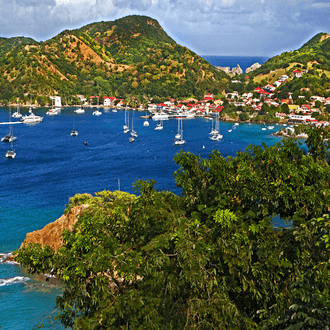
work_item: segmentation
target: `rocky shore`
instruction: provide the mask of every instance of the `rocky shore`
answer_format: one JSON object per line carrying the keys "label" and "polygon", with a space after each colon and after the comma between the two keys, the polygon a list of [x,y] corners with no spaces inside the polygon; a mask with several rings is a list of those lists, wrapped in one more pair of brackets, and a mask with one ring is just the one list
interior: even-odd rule
{"label": "rocky shore", "polygon": [[84,204],[77,206],[73,207],[70,212],[66,216],[65,214],[55,221],[47,225],[43,228],[32,232],[27,234],[25,239],[21,246],[22,247],[28,243],[39,243],[43,246],[47,245],[56,251],[61,247],[63,243],[60,238],[61,234],[64,230],[68,230],[72,231],[74,226],[78,220],[80,215],[82,211],[86,210],[89,206],[88,204]]}

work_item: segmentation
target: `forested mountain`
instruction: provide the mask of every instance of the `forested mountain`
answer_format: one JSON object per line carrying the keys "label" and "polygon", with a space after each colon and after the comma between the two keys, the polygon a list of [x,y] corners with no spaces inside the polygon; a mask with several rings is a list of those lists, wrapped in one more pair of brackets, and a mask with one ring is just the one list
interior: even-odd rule
{"label": "forested mountain", "polygon": [[276,70],[286,68],[288,68],[293,65],[298,64],[298,67],[306,69],[311,66],[321,69],[330,71],[330,60],[329,56],[330,48],[330,35],[326,33],[319,33],[297,50],[288,52],[284,52],[280,55],[271,58],[266,62],[257,70],[253,72],[253,75],[264,73],[264,74],[268,73],[272,70]]}
{"label": "forested mountain", "polygon": [[30,94],[34,96],[59,94],[68,103],[72,96],[77,94],[92,95],[110,95],[121,97],[144,95],[175,98],[191,96],[202,97],[206,91],[216,94],[223,91],[228,83],[226,74],[218,71],[202,58],[185,47],[179,45],[165,33],[157,21],[145,16],[130,16],[111,22],[103,22],[90,24],[80,29],[72,30],[66,30],[49,40],[39,43],[19,44],[0,59],[0,100],[7,100],[19,97],[29,99]]}
{"label": "forested mountain", "polygon": [[14,49],[16,46],[20,45],[33,44],[37,44],[37,42],[31,38],[20,37],[6,38],[0,37],[0,58],[4,57],[7,53]]}

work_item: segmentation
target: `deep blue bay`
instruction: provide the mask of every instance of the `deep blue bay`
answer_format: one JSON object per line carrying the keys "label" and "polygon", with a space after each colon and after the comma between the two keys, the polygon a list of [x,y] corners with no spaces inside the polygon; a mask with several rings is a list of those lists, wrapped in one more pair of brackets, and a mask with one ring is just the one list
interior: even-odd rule
{"label": "deep blue bay", "polygon": [[[175,154],[181,149],[206,157],[212,150],[217,149],[225,156],[235,155],[238,150],[243,150],[250,144],[261,145],[262,141],[270,146],[280,140],[272,134],[283,126],[275,126],[274,130],[263,131],[260,124],[241,124],[231,132],[227,132],[233,125],[229,123],[221,123],[221,131],[225,138],[218,142],[209,140],[209,134],[212,125],[210,119],[187,119],[183,121],[184,135],[187,142],[184,146],[173,146],[174,136],[177,132],[177,120],[164,121],[164,130],[155,131],[156,121],[150,120],[150,127],[143,126],[144,119],[139,118],[144,112],[134,111],[134,128],[139,135],[134,143],[129,143],[127,134],[123,134],[124,111],[115,112],[102,110],[102,116],[92,116],[93,109],[87,109],[85,114],[73,114],[74,108],[64,108],[59,116],[45,116],[46,109],[36,109],[35,114],[44,116],[43,122],[35,125],[14,124],[14,135],[18,138],[14,145],[17,155],[15,159],[7,159],[3,156],[11,145],[0,143],[1,188],[0,193],[0,253],[8,253],[19,248],[27,233],[41,228],[61,216],[70,197],[78,193],[94,193],[105,189],[112,191],[118,189],[118,178],[120,182],[120,189],[133,193],[132,183],[138,179],[156,179],[158,188],[180,193],[175,185],[173,174],[177,167],[172,160]],[[23,268],[16,265],[0,263],[0,329],[30,329],[39,324],[43,318],[53,311],[55,304],[55,298],[60,292],[59,288],[51,283],[47,283],[40,277],[28,275]],[[8,122],[8,108],[1,107],[0,112],[0,122]],[[73,126],[73,118],[75,118],[75,127],[80,134],[76,137],[69,136]],[[0,136],[3,137],[9,130],[8,125],[0,125]],[[18,283],[9,283],[8,279],[16,278]],[[55,329],[63,329],[58,324]],[[22,114],[28,111],[21,109]],[[131,119],[133,112],[129,111]],[[89,145],[84,145],[85,140]]]}

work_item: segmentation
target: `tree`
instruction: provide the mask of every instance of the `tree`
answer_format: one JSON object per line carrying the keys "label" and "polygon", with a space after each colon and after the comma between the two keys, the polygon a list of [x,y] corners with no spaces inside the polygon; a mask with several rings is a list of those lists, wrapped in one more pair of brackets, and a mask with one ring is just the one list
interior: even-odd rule
{"label": "tree", "polygon": [[[125,193],[104,191],[94,196],[78,195],[71,199],[66,212],[79,203],[89,204],[89,208],[81,214],[73,232],[63,232],[64,245],[57,252],[31,244],[19,250],[15,258],[32,272],[49,272],[59,277],[66,286],[62,297],[57,298],[61,324],[79,329],[262,329],[326,329],[330,321],[330,285],[329,280],[330,252],[328,206],[330,202],[330,168],[326,160],[327,152],[312,152],[322,140],[319,129],[315,129],[308,143],[309,153],[304,151],[296,140],[285,139],[273,146],[250,146],[235,157],[224,157],[216,150],[205,159],[190,153],[180,152],[173,159],[180,168],[174,173],[177,186],[182,189],[182,197],[166,191],[155,191],[155,181],[137,181],[134,186],[139,197]],[[289,227],[275,229],[272,220],[276,215],[289,223]]]}

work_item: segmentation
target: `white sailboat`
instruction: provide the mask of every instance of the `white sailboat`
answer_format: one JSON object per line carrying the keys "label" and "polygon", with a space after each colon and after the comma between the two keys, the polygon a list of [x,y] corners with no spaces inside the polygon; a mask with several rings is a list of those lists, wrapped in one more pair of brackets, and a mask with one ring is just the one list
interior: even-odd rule
{"label": "white sailboat", "polygon": [[[175,139],[180,139],[181,138],[180,127],[180,118],[178,118],[178,132],[175,136]],[[182,121],[182,118],[181,119]]]}
{"label": "white sailboat", "polygon": [[84,113],[85,111],[83,107],[82,109],[81,103],[80,101],[80,106],[73,112],[78,113]]}
{"label": "white sailboat", "polygon": [[183,139],[183,123],[182,118],[179,118],[178,121],[179,121],[178,124],[178,132],[176,136],[176,137],[179,136],[181,137],[175,139],[174,144],[175,145],[183,145],[187,142]]}
{"label": "white sailboat", "polygon": [[130,135],[135,138],[136,137],[138,137],[137,133],[134,129],[134,125],[133,127],[134,123],[133,125],[134,119],[134,111],[133,109],[132,123],[132,127]]}
{"label": "white sailboat", "polygon": [[16,156],[16,154],[13,148],[13,142],[11,142],[11,150],[8,150],[5,156],[7,158],[9,158],[14,159]]}
{"label": "white sailboat", "polygon": [[156,125],[155,130],[162,130],[163,128],[163,121],[161,120],[159,124]]}
{"label": "white sailboat", "polygon": [[127,110],[125,106],[125,122],[123,126],[124,132],[124,133],[128,133],[129,132],[129,128],[127,124],[128,124],[127,119]]}
{"label": "white sailboat", "polygon": [[220,128],[219,113],[217,113],[215,120],[215,126],[214,130],[212,130],[210,134],[211,134],[210,139],[214,141],[218,141],[222,139],[224,135],[220,134]]}
{"label": "white sailboat", "polygon": [[[55,109],[54,99],[52,99],[52,105],[51,109],[49,109],[46,113],[47,115],[52,116],[59,114],[60,111],[56,108]],[[31,111],[33,110],[30,107]]]}
{"label": "white sailboat", "polygon": [[17,101],[17,110],[13,113],[12,117],[15,118],[21,118],[22,116],[21,112],[20,114],[18,99]]}
{"label": "white sailboat", "polygon": [[99,111],[99,98],[98,100],[97,109],[95,111],[94,110],[92,114],[96,116],[99,116],[103,114],[101,113],[103,112]]}
{"label": "white sailboat", "polygon": [[[149,126],[149,121],[146,119],[148,118],[146,118],[143,124],[143,126]],[[146,115],[147,117],[147,112]]]}
{"label": "white sailboat", "polygon": [[[10,127],[10,132],[4,136],[1,140],[1,142],[7,142],[11,143],[16,141],[17,139],[18,138],[13,135],[13,126],[11,123]],[[9,106],[9,121],[11,122],[11,109]]]}
{"label": "white sailboat", "polygon": [[75,130],[75,117],[73,117],[73,129],[70,133],[71,136],[78,136],[78,132],[79,131]]}

